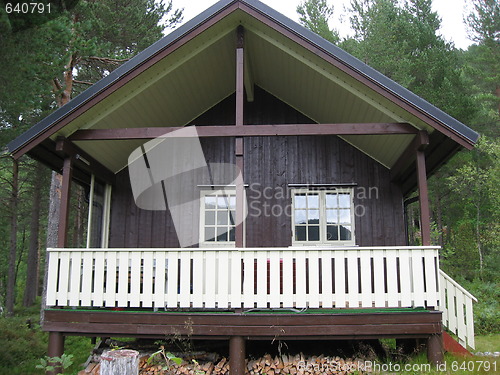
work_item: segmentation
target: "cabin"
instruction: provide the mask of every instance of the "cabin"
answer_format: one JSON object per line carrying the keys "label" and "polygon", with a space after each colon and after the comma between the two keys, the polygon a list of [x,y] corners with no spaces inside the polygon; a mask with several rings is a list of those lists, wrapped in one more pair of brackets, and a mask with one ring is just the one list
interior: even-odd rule
{"label": "cabin", "polygon": [[[49,357],[63,353],[65,336],[164,338],[174,334],[195,339],[228,340],[232,374],[244,374],[246,340],[346,340],[387,338],[427,340],[429,361],[441,362],[444,330],[453,333],[461,343],[474,348],[473,297],[439,268],[439,247],[431,244],[427,179],[458,150],[473,148],[479,134],[352,56],[257,0],[221,0],[123,65],[7,145],[15,159],[26,154],[62,174],[58,246],[49,250],[42,328],[49,333]],[[71,189],[78,183],[86,188],[89,207],[87,242],[85,248],[69,248],[68,237]],[[406,209],[410,203],[419,204],[421,244],[408,244]]]}

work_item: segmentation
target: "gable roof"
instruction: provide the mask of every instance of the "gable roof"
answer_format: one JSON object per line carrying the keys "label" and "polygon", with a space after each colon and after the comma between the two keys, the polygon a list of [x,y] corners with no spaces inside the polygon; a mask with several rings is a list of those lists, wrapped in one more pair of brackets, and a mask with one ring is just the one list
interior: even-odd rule
{"label": "gable roof", "polygon": [[[434,144],[440,148],[440,157],[429,168],[430,172],[460,147],[472,148],[479,135],[460,122],[339,48],[257,0],[222,0],[146,49],[8,144],[8,149],[16,158],[27,152],[38,158],[37,147],[45,146],[45,152],[50,152],[51,144],[57,136],[69,136],[78,129],[120,127],[184,126],[235,91],[235,27],[241,24],[245,27],[245,47],[246,65],[254,83],[315,121],[322,123],[361,122],[406,122],[418,129],[428,131]],[[412,140],[410,135],[342,136],[345,140],[389,168],[393,166]],[[78,142],[79,146],[99,160],[114,173],[126,166],[126,156],[143,141],[108,141],[105,147],[97,142]]]}

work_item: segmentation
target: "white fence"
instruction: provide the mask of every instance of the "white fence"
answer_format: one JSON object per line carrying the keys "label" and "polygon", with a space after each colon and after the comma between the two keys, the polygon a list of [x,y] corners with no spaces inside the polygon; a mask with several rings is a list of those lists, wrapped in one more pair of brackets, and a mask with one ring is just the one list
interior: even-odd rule
{"label": "white fence", "polygon": [[438,285],[438,247],[388,247],[338,248],[305,248],[194,249],[50,249],[47,306],[105,307],[208,308],[305,308],[413,307],[436,306],[440,297]]}
{"label": "white fence", "polygon": [[441,295],[439,308],[442,312],[442,317],[443,325],[447,327],[452,333],[456,334],[461,345],[465,347],[468,345],[472,348],[475,348],[474,333],[473,302],[477,302],[477,299],[444,272],[440,270],[440,277]]}
{"label": "white fence", "polygon": [[214,248],[180,249],[50,249],[46,306],[97,307],[162,308],[358,308],[436,307],[443,311],[443,322],[462,342],[474,347],[474,334],[472,305],[473,297],[439,269],[438,247],[373,247],[329,248],[308,247],[292,248],[250,248],[240,249]]}

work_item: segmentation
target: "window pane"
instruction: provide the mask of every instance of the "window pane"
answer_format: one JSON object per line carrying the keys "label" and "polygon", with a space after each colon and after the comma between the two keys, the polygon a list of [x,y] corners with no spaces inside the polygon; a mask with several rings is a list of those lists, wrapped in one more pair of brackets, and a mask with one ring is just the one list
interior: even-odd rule
{"label": "window pane", "polygon": [[306,241],[306,227],[304,226],[296,226],[295,229],[295,240],[298,241]]}
{"label": "window pane", "polygon": [[308,226],[308,241],[319,241],[319,226]]}
{"label": "window pane", "polygon": [[309,210],[308,213],[308,223],[311,224],[319,224],[319,210]]}
{"label": "window pane", "polygon": [[216,198],[212,196],[205,196],[205,208],[208,209],[215,209],[216,205]]}
{"label": "window pane", "polygon": [[220,242],[227,242],[228,240],[228,228],[223,227],[219,227],[218,229],[217,227],[217,241]]}
{"label": "window pane", "polygon": [[330,241],[337,241],[338,239],[338,226],[334,225],[328,225],[327,228],[327,240]]}
{"label": "window pane", "polygon": [[228,223],[228,211],[218,211],[217,214],[217,225],[227,225]]}
{"label": "window pane", "polygon": [[306,210],[296,210],[295,213],[295,224],[305,224],[306,222],[307,215],[306,214]]}
{"label": "window pane", "polygon": [[225,209],[228,207],[229,201],[229,197],[225,196],[218,196],[217,199],[217,207],[220,209]]}
{"label": "window pane", "polygon": [[233,225],[235,224],[236,218],[236,214],[234,210],[230,211],[230,217],[229,215],[230,224]]}
{"label": "window pane", "polygon": [[296,194],[295,197],[294,207],[299,209],[303,209],[306,208],[306,196],[302,194]]}
{"label": "window pane", "polygon": [[327,224],[334,224],[338,223],[337,210],[336,210],[331,209],[326,211],[327,219]]}
{"label": "window pane", "polygon": [[235,241],[235,229],[233,226],[230,230],[229,235],[229,241]]}
{"label": "window pane", "polygon": [[319,196],[317,195],[309,195],[307,196],[307,200],[308,208],[310,209],[315,208],[313,209],[318,209],[319,207]]}
{"label": "window pane", "polygon": [[351,204],[350,199],[350,195],[348,194],[338,194],[339,203],[339,207],[342,208],[350,208]]}
{"label": "window pane", "polygon": [[339,217],[340,223],[349,223],[351,222],[351,218],[350,211],[349,209],[340,209],[339,212]]}
{"label": "window pane", "polygon": [[209,228],[205,228],[205,241],[215,241],[215,228],[211,227],[207,227]]}
{"label": "window pane", "polygon": [[326,196],[326,207],[329,208],[336,208],[338,207],[337,200],[337,194],[333,193],[327,193]]}
{"label": "window pane", "polygon": [[350,226],[340,226],[340,240],[351,240],[351,230]]}
{"label": "window pane", "polygon": [[206,211],[205,214],[205,225],[215,225],[215,211]]}
{"label": "window pane", "polygon": [[235,209],[236,207],[236,197],[234,196],[230,196],[229,199],[229,205],[231,209]]}

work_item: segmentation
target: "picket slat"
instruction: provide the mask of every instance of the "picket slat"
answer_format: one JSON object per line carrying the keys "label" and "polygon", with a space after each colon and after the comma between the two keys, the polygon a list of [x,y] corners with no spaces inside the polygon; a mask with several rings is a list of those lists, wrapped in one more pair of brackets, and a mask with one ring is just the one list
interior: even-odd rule
{"label": "picket slat", "polygon": [[327,250],[320,252],[321,262],[321,273],[322,291],[321,300],[323,308],[332,308],[333,297],[332,282],[333,273],[332,272],[332,252]]}
{"label": "picket slat", "polygon": [[117,252],[113,251],[105,252],[106,256],[106,268],[105,266],[106,274],[106,286],[104,295],[105,303],[105,307],[115,307],[116,303],[117,268]]}
{"label": "picket slat", "polygon": [[290,308],[294,307],[294,291],[293,262],[294,256],[292,251],[284,251],[283,254],[283,296],[282,294],[283,306],[285,308]]}
{"label": "picket slat", "polygon": [[396,259],[398,254],[394,252],[386,252],[387,277],[387,303],[388,307],[398,307],[399,298],[398,294],[397,275],[397,268],[396,263],[397,263]]}
{"label": "picket slat", "polygon": [[153,307],[153,281],[154,283],[153,274],[154,271],[153,266],[153,252],[149,251],[145,251],[143,254],[142,282],[142,296],[141,294],[142,307]]}
{"label": "picket slat", "polygon": [[60,270],[59,265],[61,254],[60,252],[49,252],[48,261],[48,265],[47,283],[46,306],[50,307],[58,305],[58,290],[59,286],[57,282],[58,282],[58,276],[62,276],[62,270]]}
{"label": "picket slat", "polygon": [[309,287],[308,296],[308,302],[309,308],[319,308],[319,298],[320,300],[319,291],[319,251],[309,251],[307,256],[308,262],[308,274],[309,278],[308,283]]}
{"label": "picket slat", "polygon": [[296,297],[295,295],[296,301],[296,308],[307,308],[306,285],[306,259],[304,251],[297,251],[295,255],[296,257]]}
{"label": "picket slat", "polygon": [[92,306],[92,281],[93,277],[92,275],[93,257],[93,253],[89,251],[82,252],[83,264],[82,276],[81,295],[81,306],[89,307]]}
{"label": "picket slat", "polygon": [[280,253],[277,251],[271,251],[269,257],[270,281],[270,291],[269,300],[270,308],[279,308],[281,300],[280,291]]}
{"label": "picket slat", "polygon": [[400,295],[401,307],[411,307],[412,305],[411,275],[410,260],[409,254],[409,250],[404,249],[399,251],[400,279],[401,293]]}
{"label": "picket slat", "polygon": [[385,307],[385,295],[384,272],[384,264],[383,266],[384,250],[373,250],[373,259],[374,267],[373,265],[374,281],[374,294],[375,292],[374,301],[375,307],[379,308],[380,307]]}
{"label": "picket slat", "polygon": [[80,306],[80,297],[81,275],[81,267],[82,253],[79,251],[72,253],[70,264],[71,263],[69,279],[70,277],[70,287],[68,295],[69,306]]}
{"label": "picket slat", "polygon": [[371,266],[370,261],[371,263],[371,252],[367,251],[368,252],[360,252],[360,260],[361,270],[360,268],[361,276],[361,289],[362,287],[361,301],[362,307],[372,307],[372,301],[373,299],[371,281],[372,273]]}
{"label": "picket slat", "polygon": [[119,252],[118,261],[118,282],[117,305],[119,307],[127,307],[128,299],[129,277],[129,252]]}
{"label": "picket slat", "polygon": [[217,284],[217,307],[222,308],[229,308],[229,264],[228,266],[229,260],[228,252],[224,251],[219,253],[218,256],[217,272],[216,273],[218,277]]}
{"label": "picket slat", "polygon": [[345,272],[345,253],[344,249],[339,251],[335,251],[335,255],[334,260],[335,264],[334,268],[335,272],[334,280],[335,278],[335,294],[334,292],[335,300],[335,308],[346,308]]}

